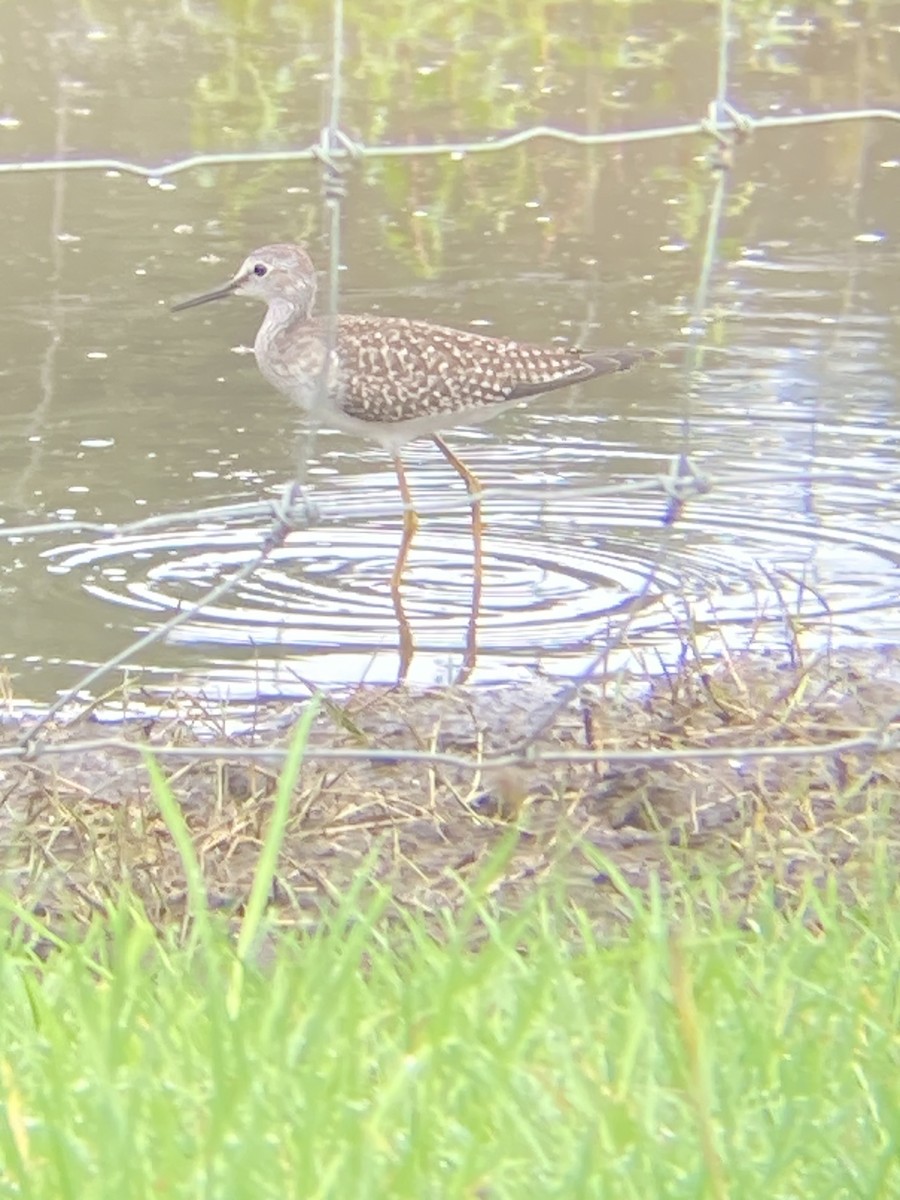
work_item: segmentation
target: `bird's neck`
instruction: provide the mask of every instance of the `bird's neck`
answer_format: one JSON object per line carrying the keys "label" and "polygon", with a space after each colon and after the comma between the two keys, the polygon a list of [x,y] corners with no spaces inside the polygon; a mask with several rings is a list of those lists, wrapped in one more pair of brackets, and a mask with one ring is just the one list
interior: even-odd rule
{"label": "bird's neck", "polygon": [[309,314],[303,311],[287,297],[275,297],[269,301],[268,308],[257,335],[256,343],[257,347],[269,344],[290,325],[307,320]]}

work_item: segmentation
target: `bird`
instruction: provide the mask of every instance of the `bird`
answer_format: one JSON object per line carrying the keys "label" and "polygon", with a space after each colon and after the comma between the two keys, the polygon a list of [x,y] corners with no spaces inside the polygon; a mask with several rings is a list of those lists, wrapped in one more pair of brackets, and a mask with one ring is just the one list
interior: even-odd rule
{"label": "bird", "polygon": [[481,423],[526,400],[604,375],[625,371],[659,355],[655,350],[632,348],[591,351],[562,346],[549,347],[435,324],[425,320],[366,314],[314,315],[318,272],[304,247],[289,243],[275,243],[253,250],[226,284],[171,305],[173,313],[234,295],[255,297],[268,305],[253,347],[260,372],[270,384],[300,406],[316,425],[375,440],[391,455],[403,503],[403,539],[391,579],[392,592],[399,595],[408,552],[419,523],[399,450],[408,442],[428,436],[461,478],[470,498],[473,541],[473,614],[477,614],[482,582],[482,517],[479,479],[454,453],[439,434],[444,428]]}

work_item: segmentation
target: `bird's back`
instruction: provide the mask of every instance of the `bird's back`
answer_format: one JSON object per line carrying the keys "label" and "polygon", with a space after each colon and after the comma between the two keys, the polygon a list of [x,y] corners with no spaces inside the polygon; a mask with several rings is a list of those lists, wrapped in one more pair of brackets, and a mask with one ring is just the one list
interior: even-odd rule
{"label": "bird's back", "polygon": [[385,424],[490,409],[605,374],[625,370],[654,355],[642,350],[587,352],[565,347],[543,347],[413,320],[372,315],[340,315],[329,335],[330,319],[319,317],[291,322],[256,347],[260,368],[271,383],[310,409],[316,404],[315,395],[321,389],[326,347],[331,342],[335,355],[329,377],[329,402],[352,420]]}

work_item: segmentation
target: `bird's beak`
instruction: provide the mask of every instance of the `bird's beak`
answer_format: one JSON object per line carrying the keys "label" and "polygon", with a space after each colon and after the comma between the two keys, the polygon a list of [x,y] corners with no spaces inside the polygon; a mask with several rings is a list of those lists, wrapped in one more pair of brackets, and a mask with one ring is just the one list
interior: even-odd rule
{"label": "bird's beak", "polygon": [[243,281],[241,277],[235,277],[223,286],[197,296],[179,302],[171,306],[170,311],[177,312],[211,301],[227,297],[234,293]]}

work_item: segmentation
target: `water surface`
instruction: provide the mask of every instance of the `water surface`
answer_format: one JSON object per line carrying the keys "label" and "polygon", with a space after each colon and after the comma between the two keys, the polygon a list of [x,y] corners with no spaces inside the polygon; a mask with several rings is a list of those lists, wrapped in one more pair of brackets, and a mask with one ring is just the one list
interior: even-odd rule
{"label": "water surface", "polygon": [[[738,150],[713,269],[699,371],[684,365],[713,183],[699,138],[586,149],[542,141],[494,155],[368,160],[348,171],[341,211],[341,307],[410,316],[532,340],[663,347],[666,363],[541,399],[448,440],[486,485],[486,574],[476,681],[573,674],[608,644],[610,665],[654,670],[679,658],[688,635],[701,647],[896,642],[898,633],[897,367],[899,125],[859,122],[759,134]],[[247,352],[262,312],[240,299],[172,317],[169,302],[225,280],[254,244],[303,239],[323,268],[329,255],[318,165],[200,168],[161,182],[115,173],[0,175],[6,215],[0,513],[8,529],[59,518],[74,528],[0,543],[5,662],[17,698],[44,702],[257,553],[269,518],[190,518],[208,507],[274,499],[302,467],[321,511],[310,527],[297,529],[249,581],[128,663],[147,686],[210,689],[233,697],[301,693],[308,687],[397,677],[397,627],[387,585],[402,526],[394,475],[381,448],[322,429],[311,448],[295,411],[263,382]],[[9,73],[0,147],[3,160],[113,155],[149,165],[198,151],[298,147],[315,139],[327,104],[329,12],[265,14],[158,2],[133,10],[101,5],[88,15],[41,4],[0,9],[0,41]],[[344,128],[367,143],[478,139],[548,121],[577,129],[633,129],[697,119],[713,93],[717,6],[632,4],[532,7],[511,31],[477,6],[447,22],[436,5],[386,58],[376,16],[347,7]],[[897,103],[897,36],[871,7],[871,20],[741,16],[732,48],[732,100],[754,115]],[[468,618],[472,548],[462,487],[433,446],[416,442],[405,455],[424,519],[411,560],[405,603],[417,646],[410,679],[446,681],[458,670]],[[670,527],[663,479],[682,453],[707,483]],[[79,532],[76,521],[119,524],[168,513],[185,520],[117,538]]]}

